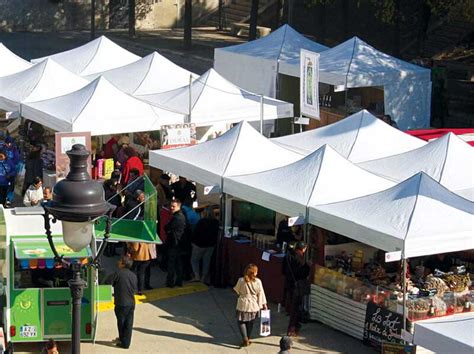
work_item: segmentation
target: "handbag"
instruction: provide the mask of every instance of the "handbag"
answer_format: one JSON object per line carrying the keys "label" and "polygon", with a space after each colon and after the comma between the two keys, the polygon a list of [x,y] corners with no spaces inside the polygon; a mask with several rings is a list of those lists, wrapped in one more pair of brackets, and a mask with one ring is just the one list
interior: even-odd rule
{"label": "handbag", "polygon": [[261,310],[260,313],[260,335],[263,336],[269,336],[271,333],[271,321],[270,310]]}

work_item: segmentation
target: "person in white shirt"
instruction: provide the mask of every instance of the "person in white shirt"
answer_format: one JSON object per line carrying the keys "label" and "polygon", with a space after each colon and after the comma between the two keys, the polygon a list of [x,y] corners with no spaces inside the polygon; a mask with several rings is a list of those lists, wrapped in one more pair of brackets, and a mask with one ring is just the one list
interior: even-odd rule
{"label": "person in white shirt", "polygon": [[43,199],[44,198],[43,194],[42,181],[40,177],[35,177],[33,181],[33,182],[26,191],[23,200],[24,205],[28,207],[33,206],[39,205]]}

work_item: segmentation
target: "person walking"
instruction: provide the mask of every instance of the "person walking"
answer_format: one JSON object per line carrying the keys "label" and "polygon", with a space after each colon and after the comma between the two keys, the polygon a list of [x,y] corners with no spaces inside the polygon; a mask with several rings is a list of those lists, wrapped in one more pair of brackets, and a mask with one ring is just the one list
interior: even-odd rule
{"label": "person walking", "polygon": [[307,249],[307,244],[302,241],[298,241],[293,250],[290,249],[285,259],[283,266],[283,270],[285,277],[285,296],[286,302],[285,307],[290,317],[287,332],[287,336],[296,336],[301,326],[301,313],[300,309],[303,303],[303,297],[309,293],[309,285],[308,278],[310,271],[310,264],[305,261],[305,253]]}
{"label": "person walking", "polygon": [[29,187],[26,191],[23,200],[23,204],[28,207],[39,205],[43,200],[44,199],[44,195],[42,185],[42,181],[40,177],[35,177],[32,184]]}
{"label": "person walking", "polygon": [[183,278],[183,271],[181,243],[186,229],[186,220],[184,215],[181,210],[181,201],[177,199],[170,202],[170,209],[172,213],[172,219],[166,224],[165,229],[167,235],[166,242],[168,261],[168,272],[166,282],[167,287],[182,286]]}
{"label": "person walking", "polygon": [[24,182],[23,195],[26,190],[32,184],[35,177],[43,175],[43,160],[41,159],[41,155],[42,147],[39,145],[33,146],[31,150],[25,163],[25,175]]}
{"label": "person walking", "polygon": [[115,316],[116,315],[119,337],[114,340],[115,345],[124,349],[128,349],[131,343],[133,324],[134,319],[135,301],[134,295],[137,289],[137,277],[131,270],[133,263],[132,258],[123,255],[118,264],[119,270],[106,279],[106,283],[112,284],[114,291]]}
{"label": "person walking", "polygon": [[[212,255],[216,246],[219,229],[219,222],[215,216],[214,211],[212,207],[207,207],[205,210],[204,216],[198,221],[195,227],[192,238],[192,248],[191,263],[194,276],[193,281],[201,281],[206,284],[209,280],[209,272]],[[200,263],[202,260],[202,272],[200,272]]]}
{"label": "person walking", "polygon": [[259,311],[262,309],[267,310],[267,305],[266,298],[261,280],[257,278],[258,272],[258,267],[253,264],[249,264],[245,269],[243,277],[239,278],[234,288],[234,290],[239,296],[237,301],[236,312],[239,329],[243,340],[241,346],[246,347],[251,344],[250,340],[254,323]]}

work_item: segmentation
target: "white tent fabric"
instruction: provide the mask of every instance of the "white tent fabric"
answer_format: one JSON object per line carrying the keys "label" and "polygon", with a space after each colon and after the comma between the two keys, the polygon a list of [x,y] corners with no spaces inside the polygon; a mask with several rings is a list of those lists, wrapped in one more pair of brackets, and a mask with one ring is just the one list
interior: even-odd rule
{"label": "white tent fabric", "polygon": [[405,258],[409,258],[440,253],[452,252],[474,248],[474,240],[473,236],[474,226],[474,203],[467,200],[451,192],[423,172],[416,175],[387,190],[370,195],[346,201],[318,206],[310,205],[309,210],[309,222],[313,224],[349,237],[355,240],[389,252],[401,250]]}
{"label": "white tent fabric", "polygon": [[[191,92],[191,117],[190,122],[194,123],[199,126],[205,126],[220,122],[256,121],[260,119],[260,96],[241,89],[228,81],[218,74],[214,69],[210,69],[191,84],[171,91],[152,95],[137,95],[137,97],[154,105],[185,114],[189,114],[189,96]],[[264,97],[264,107],[263,111],[265,120],[289,117],[293,117],[293,105],[289,103],[269,98]]]}
{"label": "white tent fabric", "polygon": [[325,145],[305,158],[282,167],[246,175],[229,177],[224,179],[224,192],[289,216],[301,216],[306,217],[306,208],[309,203],[313,205],[331,203],[374,193],[392,187],[395,183],[372,174],[362,169],[348,161],[327,145]]}
{"label": "white tent fabric", "polygon": [[7,111],[20,111],[20,102],[30,102],[42,100],[66,94],[77,90],[88,84],[88,81],[70,72],[55,62],[51,59],[47,59],[25,70],[8,76],[0,77],[0,109]]}
{"label": "white tent fabric", "polygon": [[14,74],[23,70],[27,69],[32,66],[32,64],[18,56],[12,52],[5,46],[0,42],[0,77]]}
{"label": "white tent fabric", "polygon": [[359,166],[369,171],[386,178],[399,182],[404,180],[421,171],[427,174],[442,185],[451,190],[469,199],[473,194],[468,192],[474,189],[474,149],[453,133],[448,133],[442,137],[423,146],[423,147],[400,154],[380,159],[360,163]]}
{"label": "white tent fabric", "polygon": [[299,62],[300,50],[303,49],[319,53],[329,48],[327,47],[308,39],[287,25],[284,25],[267,36],[253,41],[238,45],[215,49],[214,56],[214,68],[227,79],[233,83],[249,91],[271,97],[276,97],[276,82],[278,73],[280,72],[279,67],[288,61],[295,60]]}
{"label": "white tent fabric", "polygon": [[[430,122],[431,88],[431,74],[429,69],[423,68],[398,59],[379,51],[357,37],[354,37],[320,54],[320,82],[335,85],[342,85],[348,88],[378,86],[384,86],[384,97],[385,113],[390,115],[402,130],[428,127]],[[294,59],[281,66],[281,72],[288,75],[299,77],[300,73],[299,60]]]}
{"label": "white tent fabric", "polygon": [[330,125],[300,133],[272,139],[272,141],[284,147],[306,155],[327,144],[334,148],[337,152],[347,159],[356,163],[385,157],[409,151],[423,146],[427,144],[425,141],[411,136],[392,127],[371,114],[367,110],[362,110],[344,119]]}
{"label": "white tent fabric", "polygon": [[142,95],[158,93],[172,90],[189,84],[191,75],[194,79],[199,76],[175,64],[157,52],[153,52],[145,57],[126,65],[113,69],[93,74],[86,77],[89,81],[95,79],[100,75],[104,76],[107,80],[123,91],[133,95]]}
{"label": "white tent fabric", "polygon": [[101,76],[84,87],[69,94],[41,101],[22,103],[21,108],[22,116],[37,122],[57,131],[70,132],[90,131],[93,136],[98,135],[145,131],[159,130],[162,124],[183,123],[185,119],[183,115],[156,108],[121,91]]}
{"label": "white tent fabric", "polygon": [[472,312],[453,316],[444,317],[421,321],[417,321],[414,325],[414,336],[413,343],[427,349],[439,354],[472,354],[474,351],[474,314]]}
{"label": "white tent fabric", "polygon": [[140,59],[140,57],[126,50],[104,36],[98,38],[76,48],[41,58],[33,59],[32,62],[37,63],[47,58],[51,58],[70,71],[81,76],[86,76],[112,69],[129,64]]}
{"label": "white tent fabric", "polygon": [[150,166],[181,175],[206,186],[221,186],[222,177],[257,172],[286,165],[299,159],[303,156],[285,149],[273,143],[259,133],[244,120],[216,139],[188,147],[166,150],[158,150],[150,151],[149,156]]}

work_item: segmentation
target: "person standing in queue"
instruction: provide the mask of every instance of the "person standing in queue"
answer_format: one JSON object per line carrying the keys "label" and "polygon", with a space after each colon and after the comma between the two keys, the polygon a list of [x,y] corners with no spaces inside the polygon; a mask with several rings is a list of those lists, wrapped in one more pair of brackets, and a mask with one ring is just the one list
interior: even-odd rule
{"label": "person standing in queue", "polygon": [[293,250],[289,250],[283,265],[283,270],[285,277],[285,296],[286,302],[285,307],[290,317],[287,333],[288,336],[296,336],[301,326],[301,307],[303,303],[303,297],[309,293],[309,285],[308,278],[310,271],[310,265],[305,260],[305,253],[307,249],[307,244],[302,241],[298,241]]}
{"label": "person standing in queue", "polygon": [[266,298],[261,280],[257,278],[258,272],[258,267],[253,264],[249,264],[245,269],[243,277],[239,278],[234,288],[234,290],[238,295],[236,310],[238,325],[243,341],[241,345],[242,347],[246,347],[251,344],[250,340],[254,323],[258,313],[262,309],[267,310],[267,305]]}
{"label": "person standing in queue", "polygon": [[181,210],[181,202],[179,199],[171,200],[170,209],[172,213],[172,219],[166,224],[165,229],[167,235],[166,244],[168,260],[168,272],[166,282],[166,287],[182,286],[183,282],[183,267],[181,255],[181,245],[184,235],[186,227],[186,220],[184,215]]}
{"label": "person standing in queue", "polygon": [[115,315],[116,315],[119,337],[112,341],[117,346],[125,349],[129,348],[131,341],[134,317],[135,304],[135,300],[134,296],[137,289],[137,277],[131,270],[133,263],[132,259],[124,255],[118,263],[119,270],[106,279],[106,283],[112,284],[114,291]]}

